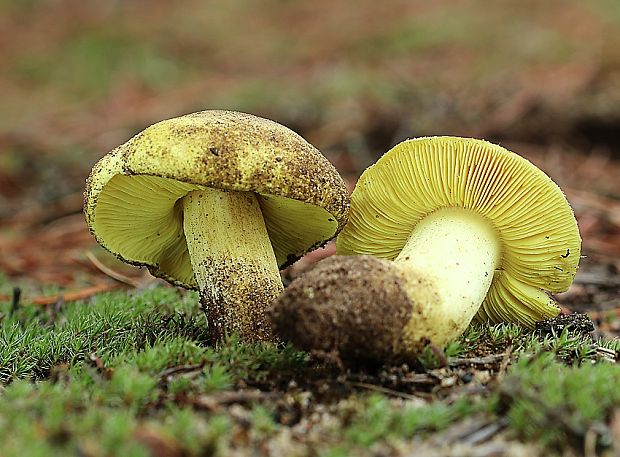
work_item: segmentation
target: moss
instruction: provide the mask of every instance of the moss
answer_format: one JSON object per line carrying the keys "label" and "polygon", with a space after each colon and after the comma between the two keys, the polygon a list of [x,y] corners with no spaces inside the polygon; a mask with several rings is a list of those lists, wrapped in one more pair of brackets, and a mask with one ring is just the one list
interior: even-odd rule
{"label": "moss", "polygon": [[[503,439],[533,442],[546,447],[546,455],[563,447],[582,448],[587,430],[595,430],[598,449],[605,450],[611,446],[605,431],[620,400],[616,391],[620,373],[617,365],[606,363],[597,351],[599,345],[617,349],[617,342],[597,342],[566,330],[562,334],[541,336],[512,325],[471,327],[459,341],[422,363],[365,370],[355,366],[345,371],[291,348],[266,343],[242,344],[234,336],[213,347],[208,344],[204,330],[205,323],[194,293],[180,295],[172,288],[156,288],[131,294],[119,293],[101,295],[86,303],[67,303],[53,319],[39,308],[21,308],[0,323],[3,338],[10,334],[10,345],[1,344],[3,384],[0,388],[0,448],[2,455],[52,456],[79,453],[96,457],[121,453],[128,455],[153,455],[156,450],[171,455],[215,455],[277,453],[284,455],[365,455],[409,453],[460,426],[472,417],[483,418],[486,422],[508,424]],[[510,364],[502,368],[507,353]]]}

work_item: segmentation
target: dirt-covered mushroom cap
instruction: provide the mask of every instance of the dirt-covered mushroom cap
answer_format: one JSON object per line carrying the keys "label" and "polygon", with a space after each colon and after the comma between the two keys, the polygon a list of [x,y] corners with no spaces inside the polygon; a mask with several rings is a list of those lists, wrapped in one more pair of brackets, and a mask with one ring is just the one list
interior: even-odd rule
{"label": "dirt-covered mushroom cap", "polygon": [[580,256],[581,241],[573,212],[560,188],[544,173],[522,157],[501,147],[482,140],[450,137],[432,137],[409,140],[398,144],[362,174],[351,197],[352,208],[348,224],[336,241],[338,254],[369,254],[404,264],[435,282],[444,302],[442,317],[450,319],[463,330],[475,314],[480,319],[495,322],[515,321],[530,327],[537,321],[558,314],[558,308],[549,294],[566,290],[575,276]]}
{"label": "dirt-covered mushroom cap", "polygon": [[402,355],[405,326],[413,313],[415,306],[406,292],[406,279],[397,264],[370,256],[333,256],[321,261],[309,271],[292,282],[274,303],[270,313],[275,332],[283,339],[304,350],[315,350],[328,352],[337,351],[345,362],[361,362],[374,363],[389,362]]}
{"label": "dirt-covered mushroom cap", "polygon": [[348,193],[340,175],[321,153],[296,133],[274,121],[238,112],[210,110],[162,121],[149,127],[101,159],[94,167],[88,179],[85,194],[85,211],[89,228],[100,244],[129,263],[149,266],[154,274],[188,288],[196,288],[176,202],[189,192],[207,187],[229,191],[249,191],[257,194],[278,264],[282,268],[307,252],[333,238],[344,225],[348,212]]}
{"label": "dirt-covered mushroom cap", "polygon": [[[221,273],[221,264],[226,264],[225,270],[246,265],[246,258],[257,255],[264,258],[253,263],[262,265],[269,260],[270,282],[276,284],[278,268],[291,263],[308,251],[333,238],[344,225],[348,212],[348,192],[339,174],[321,153],[296,133],[273,121],[242,113],[216,110],[200,112],[160,122],[149,127],[101,159],[92,169],[85,189],[85,213],[89,228],[100,244],[128,263],[147,266],[153,274],[187,288],[209,289],[208,298],[213,303],[225,300],[220,294],[222,287],[202,283],[219,274],[219,280],[241,286],[244,278],[233,273]],[[266,285],[259,282],[247,287],[256,295]],[[259,254],[247,242],[255,239],[258,244]]]}

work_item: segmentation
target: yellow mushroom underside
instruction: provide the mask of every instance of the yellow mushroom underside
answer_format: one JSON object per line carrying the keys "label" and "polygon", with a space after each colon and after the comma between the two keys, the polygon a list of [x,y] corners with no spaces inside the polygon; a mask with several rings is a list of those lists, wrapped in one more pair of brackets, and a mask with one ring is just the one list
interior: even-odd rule
{"label": "yellow mushroom underside", "polygon": [[416,224],[429,215],[442,209],[457,208],[472,210],[488,220],[497,232],[501,245],[501,257],[489,291],[477,315],[478,319],[496,322],[516,321],[531,326],[537,320],[556,315],[558,310],[546,291],[555,293],[566,290],[574,278],[580,256],[580,241],[574,216],[561,190],[551,179],[523,158],[496,145],[480,140],[437,137],[405,141],[392,149],[362,175],[351,198],[351,211],[348,224],[338,238],[337,245],[339,254],[368,254],[392,260],[398,256]]}
{"label": "yellow mushroom underside", "polygon": [[[144,175],[116,175],[109,180],[99,194],[91,226],[101,244],[113,253],[130,263],[149,266],[153,274],[185,287],[197,288],[183,230],[181,199],[191,191],[205,189],[205,186],[181,182],[173,179]],[[297,258],[306,252],[313,246],[332,237],[339,225],[334,216],[320,207],[288,198],[270,195],[257,195],[278,265],[286,264],[290,256]]]}

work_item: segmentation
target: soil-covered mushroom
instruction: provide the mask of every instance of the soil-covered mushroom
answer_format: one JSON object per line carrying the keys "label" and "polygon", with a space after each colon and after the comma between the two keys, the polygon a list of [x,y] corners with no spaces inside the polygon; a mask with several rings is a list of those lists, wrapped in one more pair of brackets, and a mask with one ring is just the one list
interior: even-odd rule
{"label": "soil-covered mushroom", "polygon": [[419,293],[427,294],[427,290],[406,274],[396,263],[366,255],[356,256],[333,256],[319,262],[309,271],[292,282],[274,303],[270,313],[275,331],[283,339],[302,349],[311,351],[336,352],[345,363],[384,363],[402,358],[407,360],[413,353],[406,338],[405,327],[414,315],[419,312],[416,300],[422,302],[434,301],[433,297],[428,296],[420,297]]}
{"label": "soil-covered mushroom", "polygon": [[427,339],[439,346],[460,335],[474,317],[493,322],[516,322],[531,328],[538,321],[558,314],[558,307],[549,294],[566,290],[575,276],[580,256],[581,241],[574,214],[560,188],[544,173],[522,157],[501,147],[482,140],[450,137],[431,137],[405,141],[395,146],[362,174],[351,197],[351,212],[348,224],[337,239],[337,253],[342,254],[367,254],[394,261],[412,279],[424,283],[434,298],[427,303],[417,303],[418,311],[412,315],[404,330],[412,344]]}
{"label": "soil-covered mushroom", "polygon": [[348,192],[339,174],[321,153],[296,133],[273,121],[242,113],[212,110],[195,113],[154,124],[105,156],[94,166],[88,179],[85,192],[85,213],[89,228],[100,244],[126,262],[148,267],[153,274],[179,286],[199,290],[210,328],[216,339],[235,331],[246,341],[272,339],[272,333],[265,315],[266,309],[283,289],[279,269],[293,262],[308,251],[323,244],[337,234],[346,222],[349,206]]}

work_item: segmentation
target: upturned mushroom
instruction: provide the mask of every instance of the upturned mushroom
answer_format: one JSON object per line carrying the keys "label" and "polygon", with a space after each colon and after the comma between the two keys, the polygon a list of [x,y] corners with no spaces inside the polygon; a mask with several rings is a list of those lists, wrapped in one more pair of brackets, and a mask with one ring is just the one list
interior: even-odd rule
{"label": "upturned mushroom", "polygon": [[[351,212],[348,224],[337,238],[337,254],[367,254],[394,262],[391,279],[382,274],[377,279],[384,282],[399,281],[400,289],[407,293],[412,311],[403,326],[393,353],[414,354],[427,342],[442,346],[459,336],[473,319],[495,322],[516,322],[531,328],[538,321],[558,314],[559,309],[549,294],[567,290],[575,275],[580,257],[581,241],[573,212],[560,188],[545,174],[525,159],[499,146],[481,140],[450,137],[432,137],[405,141],[389,151],[362,174],[351,197]],[[277,303],[279,317],[287,313],[283,309],[298,306],[295,299],[285,292]],[[356,288],[366,289],[365,282],[351,282],[349,273],[348,287],[336,293],[343,295]],[[304,279],[304,289],[313,293],[314,285]],[[376,301],[375,306],[390,308],[387,301]],[[386,319],[385,330],[393,328],[391,321]]]}
{"label": "upturned mushroom", "polygon": [[213,110],[195,113],[154,124],[105,156],[94,166],[87,180],[84,209],[88,226],[96,239],[102,246],[126,262],[147,267],[152,274],[181,287],[198,289],[214,340],[235,331],[244,341],[271,340],[273,335],[265,314],[267,308],[283,289],[279,270],[335,236],[345,225],[349,208],[349,198],[345,184],[335,169],[321,153],[297,134],[276,122],[243,113]]}

